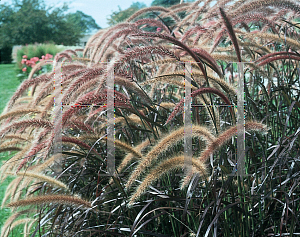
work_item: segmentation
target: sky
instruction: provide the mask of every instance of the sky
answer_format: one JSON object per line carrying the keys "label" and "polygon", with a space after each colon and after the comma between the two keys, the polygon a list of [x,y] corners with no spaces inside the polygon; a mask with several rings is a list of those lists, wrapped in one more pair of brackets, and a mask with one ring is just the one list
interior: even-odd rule
{"label": "sky", "polygon": [[[102,28],[108,27],[107,22],[107,17],[112,14],[113,11],[118,11],[118,5],[123,10],[129,7],[132,3],[137,1],[145,3],[149,7],[153,0],[43,0],[47,6],[53,5],[56,7],[62,6],[64,2],[68,3],[69,8],[70,8],[69,12],[76,12],[78,9],[84,13],[93,17],[98,25]],[[0,3],[11,3],[11,0],[0,0]]]}

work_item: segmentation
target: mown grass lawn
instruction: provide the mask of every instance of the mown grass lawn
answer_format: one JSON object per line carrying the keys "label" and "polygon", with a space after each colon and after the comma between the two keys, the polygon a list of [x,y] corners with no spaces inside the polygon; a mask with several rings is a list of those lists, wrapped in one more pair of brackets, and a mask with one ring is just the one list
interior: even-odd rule
{"label": "mown grass lawn", "polygon": [[[16,76],[15,69],[15,65],[13,64],[0,64],[0,70],[1,74],[0,81],[0,114],[1,114],[6,105],[10,98],[19,86],[20,82],[17,78]],[[4,222],[5,222],[10,215],[10,210],[7,208],[2,208],[4,209],[0,209],[0,227],[2,227]],[[12,178],[7,178],[0,186],[0,204],[1,204],[8,184],[11,182]],[[7,160],[12,155],[8,155],[8,153],[0,153],[0,167],[2,164],[2,162]],[[15,236],[13,237],[21,236],[19,232],[20,232],[21,228],[16,228],[15,231],[9,236]],[[1,145],[1,141],[0,139],[0,143]]]}
{"label": "mown grass lawn", "polygon": [[0,87],[1,85],[0,96],[0,112],[2,113],[3,110],[10,98],[16,90],[20,83],[20,82],[17,78],[15,71],[15,65],[13,64],[0,64],[0,68],[1,76],[0,80],[1,82]]}

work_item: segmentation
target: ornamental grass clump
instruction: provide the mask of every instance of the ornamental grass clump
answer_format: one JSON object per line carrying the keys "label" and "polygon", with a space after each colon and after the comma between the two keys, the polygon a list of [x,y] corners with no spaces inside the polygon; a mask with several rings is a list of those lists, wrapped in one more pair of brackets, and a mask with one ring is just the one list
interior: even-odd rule
{"label": "ornamental grass clump", "polygon": [[[42,61],[36,64],[12,97],[0,117],[0,153],[10,157],[0,166],[0,179],[12,178],[2,204],[13,211],[2,229],[1,236],[7,236],[15,225],[24,225],[24,236],[174,236],[293,236],[300,232],[299,217],[299,153],[300,83],[299,4],[295,1],[198,1],[183,3],[167,8],[157,6],[141,9],[125,21],[109,28],[100,30],[90,38],[85,48],[60,52],[47,62],[51,67],[51,71],[41,74],[36,73],[46,64]],[[34,212],[27,213],[28,208]]]}

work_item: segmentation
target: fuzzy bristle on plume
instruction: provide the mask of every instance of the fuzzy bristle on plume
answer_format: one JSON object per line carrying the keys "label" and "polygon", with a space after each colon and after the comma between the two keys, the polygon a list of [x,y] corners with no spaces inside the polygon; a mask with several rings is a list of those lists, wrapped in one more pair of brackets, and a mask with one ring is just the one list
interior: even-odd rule
{"label": "fuzzy bristle on plume", "polygon": [[75,196],[63,195],[43,195],[45,196],[40,196],[32,197],[14,202],[10,202],[7,206],[8,207],[17,207],[31,205],[51,203],[63,204],[70,205],[81,206],[86,208],[90,208],[92,207],[91,203],[87,201]]}

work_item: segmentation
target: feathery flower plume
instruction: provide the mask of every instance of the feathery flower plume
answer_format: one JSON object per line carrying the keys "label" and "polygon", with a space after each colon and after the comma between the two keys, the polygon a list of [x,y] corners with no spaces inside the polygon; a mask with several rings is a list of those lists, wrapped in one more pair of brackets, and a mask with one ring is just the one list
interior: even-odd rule
{"label": "feathery flower plume", "polygon": [[130,22],[131,21],[142,14],[146,13],[147,12],[152,12],[156,11],[170,13],[170,14],[174,19],[176,22],[180,22],[180,18],[175,14],[174,13],[172,14],[170,10],[166,8],[157,6],[151,6],[153,7],[144,8],[138,11],[131,16],[126,20],[126,22]]}
{"label": "feathery flower plume", "polygon": [[62,52],[57,54],[56,54],[54,58],[54,61],[57,62],[61,59],[64,58],[65,58],[71,62],[72,62],[72,57],[67,53]]}
{"label": "feathery flower plume", "polygon": [[5,135],[5,138],[8,139],[16,139],[20,140],[25,141],[31,140],[31,137],[23,137],[19,135],[12,134],[9,134]]}
{"label": "feathery flower plume", "polygon": [[[128,180],[126,184],[126,188],[128,189],[132,184],[135,180],[137,178],[144,172],[146,168],[150,166],[154,160],[156,160],[159,155],[184,138],[184,127],[181,127],[160,140],[157,145],[152,148],[146,156],[147,157],[143,158],[135,170],[131,175]],[[210,131],[208,131],[205,127],[199,126],[192,126],[192,136],[194,137],[198,137],[203,139],[209,143],[213,142],[215,138]]]}
{"label": "feathery flower plume", "polygon": [[34,166],[36,167],[31,166],[33,167],[29,167],[36,172],[41,172],[45,170],[45,169],[49,167],[53,164],[54,164],[55,160],[56,161],[60,162],[59,161],[63,156],[65,154],[59,154],[61,153],[54,155],[50,158],[46,160],[41,164]]}
{"label": "feathery flower plume", "polygon": [[196,26],[192,28],[187,31],[186,32],[181,39],[181,42],[185,42],[192,34],[197,33],[203,33],[207,31],[207,29],[202,26]]}
{"label": "feathery flower plume", "polygon": [[132,60],[138,57],[143,56],[143,57],[148,55],[151,54],[165,55],[176,59],[179,61],[179,58],[173,53],[165,47],[160,45],[158,46],[152,46],[140,47],[136,47],[129,51],[125,54],[121,56],[120,57],[119,61],[122,62],[126,62],[130,60]]}
{"label": "feathery flower plume", "polygon": [[70,127],[80,130],[90,133],[95,133],[94,129],[89,125],[84,123],[85,122],[82,122],[77,119],[78,120],[74,119],[72,119],[67,121],[66,121],[65,125],[65,129],[66,127]]}
{"label": "feathery flower plume", "polygon": [[20,219],[16,221],[13,222],[8,230],[5,231],[7,232],[2,233],[1,231],[1,237],[8,237],[10,230],[15,228],[17,226],[21,224],[27,223],[33,220],[32,218],[23,218],[25,219]]}
{"label": "feathery flower plume", "polygon": [[[95,91],[90,91],[92,92],[87,93],[81,97],[75,102],[75,106],[72,107],[65,111],[62,117],[62,121],[64,125],[68,119],[75,113],[79,110],[86,106],[90,106],[92,104],[97,104],[101,105],[107,102],[107,89],[104,89],[103,91],[99,93],[95,93]],[[126,108],[130,108],[131,106],[129,102],[129,98],[127,97],[123,94],[117,91],[114,91],[115,101],[115,106],[120,106]]]}
{"label": "feathery flower plume", "polygon": [[47,128],[51,128],[53,127],[52,123],[46,120],[36,119],[31,119],[29,120],[25,120],[17,122],[10,124],[1,130],[0,131],[0,136],[1,136],[12,129],[18,128],[29,127],[34,126],[32,127]]}
{"label": "feathery flower plume", "polygon": [[298,61],[300,61],[300,56],[288,55],[278,55],[280,56],[276,56],[270,57],[258,63],[257,66],[262,66],[269,63],[274,61],[277,60],[288,59],[292,59]]}
{"label": "feathery flower plume", "polygon": [[245,123],[245,127],[243,126],[234,126],[228,129],[218,136],[205,150],[201,155],[198,161],[205,162],[209,156],[215,152],[223,145],[232,138],[235,134],[236,136],[237,132],[241,132],[242,129],[245,128],[245,131],[257,131],[262,132],[264,133],[268,131],[267,126],[261,123],[253,121],[251,121]]}
{"label": "feathery flower plume", "polygon": [[[180,23],[176,25],[174,30],[178,30],[179,29],[187,23],[190,19],[192,17],[196,14],[195,13],[191,13],[192,11],[196,9],[197,11],[198,9],[198,4],[204,0],[198,0],[196,1],[192,4],[191,5],[189,9],[188,8],[186,12],[189,13],[186,17],[179,22]],[[201,12],[201,7],[199,11]],[[204,5],[206,5],[205,2]]]}
{"label": "feathery flower plume", "polygon": [[[99,62],[103,57],[105,53],[109,48],[116,40],[122,36],[126,36],[131,33],[134,32],[138,31],[138,29],[134,24],[126,23],[128,24],[126,28],[113,33],[107,40],[106,38],[106,44],[103,45],[99,52],[98,52],[98,48],[95,48],[91,58],[92,61]],[[98,54],[96,57],[96,53],[98,53]]]}
{"label": "feathery flower plume", "polygon": [[257,59],[255,62],[258,63],[261,61],[262,61],[270,57],[281,55],[289,55],[298,56],[299,58],[299,54],[293,52],[279,51],[281,52],[276,52],[267,54]]}
{"label": "feathery flower plume", "polygon": [[[213,93],[219,95],[228,106],[231,104],[228,98],[220,91],[214,88],[208,87],[204,87],[206,88],[201,88],[191,93],[191,97],[193,98],[196,96],[200,95],[204,93]],[[184,99],[182,99],[176,106],[174,110],[168,118],[165,124],[165,125],[169,123],[176,115],[178,113],[183,110]],[[231,107],[229,107],[229,109],[234,119],[234,115],[233,111]]]}
{"label": "feathery flower plume", "polygon": [[101,155],[93,148],[84,142],[80,141],[78,138],[74,138],[70,137],[62,136],[62,142],[70,143],[75,144],[79,146],[88,149],[86,150],[90,150],[97,155],[99,157],[101,157]]}
{"label": "feathery flower plume", "polygon": [[6,147],[4,148],[0,148],[0,153],[10,151],[20,151],[23,149],[19,147]]}
{"label": "feathery flower plume", "polygon": [[22,158],[29,150],[31,146],[31,144],[29,144],[16,154],[0,167],[0,181],[2,182],[7,176],[6,174],[7,170],[9,171],[13,170],[14,167]]}
{"label": "feathery flower plume", "polygon": [[32,78],[35,72],[39,70],[42,66],[47,65],[51,65],[54,63],[51,61],[42,61],[38,62],[37,64],[35,64],[30,73],[27,80],[33,79]]}
{"label": "feathery flower plume", "polygon": [[38,109],[33,108],[29,108],[27,109],[21,109],[15,110],[5,113],[0,116],[0,121],[7,118],[12,117],[14,117],[20,115],[31,113],[41,113],[42,111]]}
{"label": "feathery flower plume", "polygon": [[85,208],[90,208],[92,207],[91,203],[76,196],[64,195],[43,195],[45,196],[40,196],[32,197],[21,200],[7,204],[7,207],[17,207],[31,205],[39,204],[52,203],[63,204],[70,205],[81,206]]}
{"label": "feathery flower plume", "polygon": [[[73,56],[78,56],[77,52],[75,50],[69,49],[67,49],[63,51],[60,53],[65,53],[75,55]],[[77,48],[77,50],[78,50],[78,49]]]}
{"label": "feathery flower plume", "polygon": [[31,86],[42,83],[43,82],[47,82],[53,79],[53,77],[54,73],[50,73],[48,74],[43,74],[34,78],[28,79],[24,81],[23,82],[19,87],[12,97],[8,103],[7,108],[8,110],[11,109],[11,108],[15,102],[23,93],[26,90]]}
{"label": "feathery flower plume", "polygon": [[7,172],[8,175],[14,175],[30,177],[43,181],[45,181],[52,185],[66,189],[68,189],[68,187],[62,182],[56,179],[46,175],[35,172],[25,171],[27,172],[19,172],[16,174],[12,172]]}
{"label": "feathery flower plume", "polygon": [[[132,154],[134,153],[131,153],[127,154],[120,164],[117,169],[118,173],[119,173],[131,162],[133,158],[134,158],[136,157]],[[140,152],[146,147],[150,145],[150,142],[147,138],[147,140],[143,142],[134,148],[136,151]]]}
{"label": "feathery flower plume", "polygon": [[221,8],[219,8],[221,15],[225,25],[230,38],[234,46],[237,56],[239,62],[241,62],[242,61],[240,53],[240,51],[236,36],[234,31],[232,27],[232,25],[230,21],[226,15],[223,9]]}
{"label": "feathery flower plume", "polygon": [[22,168],[30,159],[44,148],[46,147],[47,141],[44,141],[44,142],[37,144],[31,148],[29,152],[27,154],[25,158],[23,158],[23,160],[18,167],[16,171],[17,174]]}
{"label": "feathery flower plume", "polygon": [[138,36],[154,38],[159,38],[167,40],[182,48],[182,49],[187,51],[195,61],[199,67],[206,79],[206,72],[202,64],[199,60],[200,60],[196,54],[186,45],[175,38],[174,37],[158,33],[144,32],[141,32],[133,34],[133,36]]}
{"label": "feathery flower plume", "polygon": [[[155,181],[165,174],[175,169],[180,168],[184,166],[184,156],[177,156],[179,157],[174,157],[163,161],[155,167],[151,169],[149,174],[147,175],[143,181],[138,187],[134,193],[131,197],[128,206],[132,205],[136,199],[138,199],[145,191],[148,186]],[[193,172],[196,172],[203,176],[206,176],[206,169],[205,164],[200,162],[196,159],[192,157],[192,164],[195,171]]]}
{"label": "feathery flower plume", "polygon": [[[239,126],[234,126],[228,129],[221,134],[210,144],[208,146],[202,153],[200,157],[196,160],[201,163],[205,163],[206,161],[209,157],[211,155],[215,152],[219,150],[222,145],[223,145],[233,137],[235,135],[240,132],[244,127],[246,132],[247,131],[257,131],[265,133],[268,130],[266,125],[254,121],[250,121],[245,124],[245,127],[243,126],[237,125]],[[188,184],[190,179],[193,175],[195,173],[191,172],[188,176],[185,177],[181,186],[181,190],[182,189]]]}
{"label": "feathery flower plume", "polygon": [[166,25],[164,24],[160,21],[154,19],[150,19],[146,18],[147,19],[140,19],[136,21],[135,22],[136,26],[140,26],[141,25],[146,24],[150,26],[156,26],[161,28],[164,29],[165,32],[170,33],[171,33]]}
{"label": "feathery flower plume", "polygon": [[103,67],[92,67],[94,68],[86,69],[86,70],[84,74],[77,79],[72,82],[68,87],[68,89],[64,93],[64,97],[62,98],[62,102],[66,104],[70,103],[69,102],[68,98],[69,99],[74,91],[79,90],[80,87],[89,81],[103,74],[104,70]]}
{"label": "feathery flower plume", "polygon": [[23,214],[30,212],[30,209],[25,209],[27,210],[23,210],[15,213],[8,218],[3,225],[1,229],[1,237],[5,236],[5,234],[8,230],[9,226],[13,223],[13,221]]}
{"label": "feathery flower plume", "polygon": [[242,5],[240,5],[239,9],[238,7],[235,11],[231,12],[231,16],[235,16],[244,14],[244,13],[256,10],[263,7],[271,6],[288,9],[292,10],[298,13],[300,13],[300,6],[297,4],[291,1],[287,0],[253,0],[255,1],[251,1]]}
{"label": "feathery flower plume", "polygon": [[125,151],[130,153],[138,158],[141,158],[142,156],[142,155],[139,151],[134,149],[134,148],[127,144],[117,139],[115,141],[114,139],[115,146]]}
{"label": "feathery flower plume", "polygon": [[[191,48],[191,50],[200,56],[211,65],[213,69],[219,76],[221,79],[223,76],[223,75],[220,69],[215,60],[208,52],[203,49],[197,48]],[[187,54],[187,52],[183,52],[180,56]]]}
{"label": "feathery flower plume", "polygon": [[245,32],[239,34],[244,35],[246,35],[248,39],[249,38],[257,37],[261,39],[265,39],[269,41],[271,40],[275,40],[274,41],[286,44],[296,49],[299,49],[300,47],[300,43],[296,40],[293,39],[289,37],[283,36],[285,35],[280,35],[269,33],[263,33],[257,32],[243,33]]}

